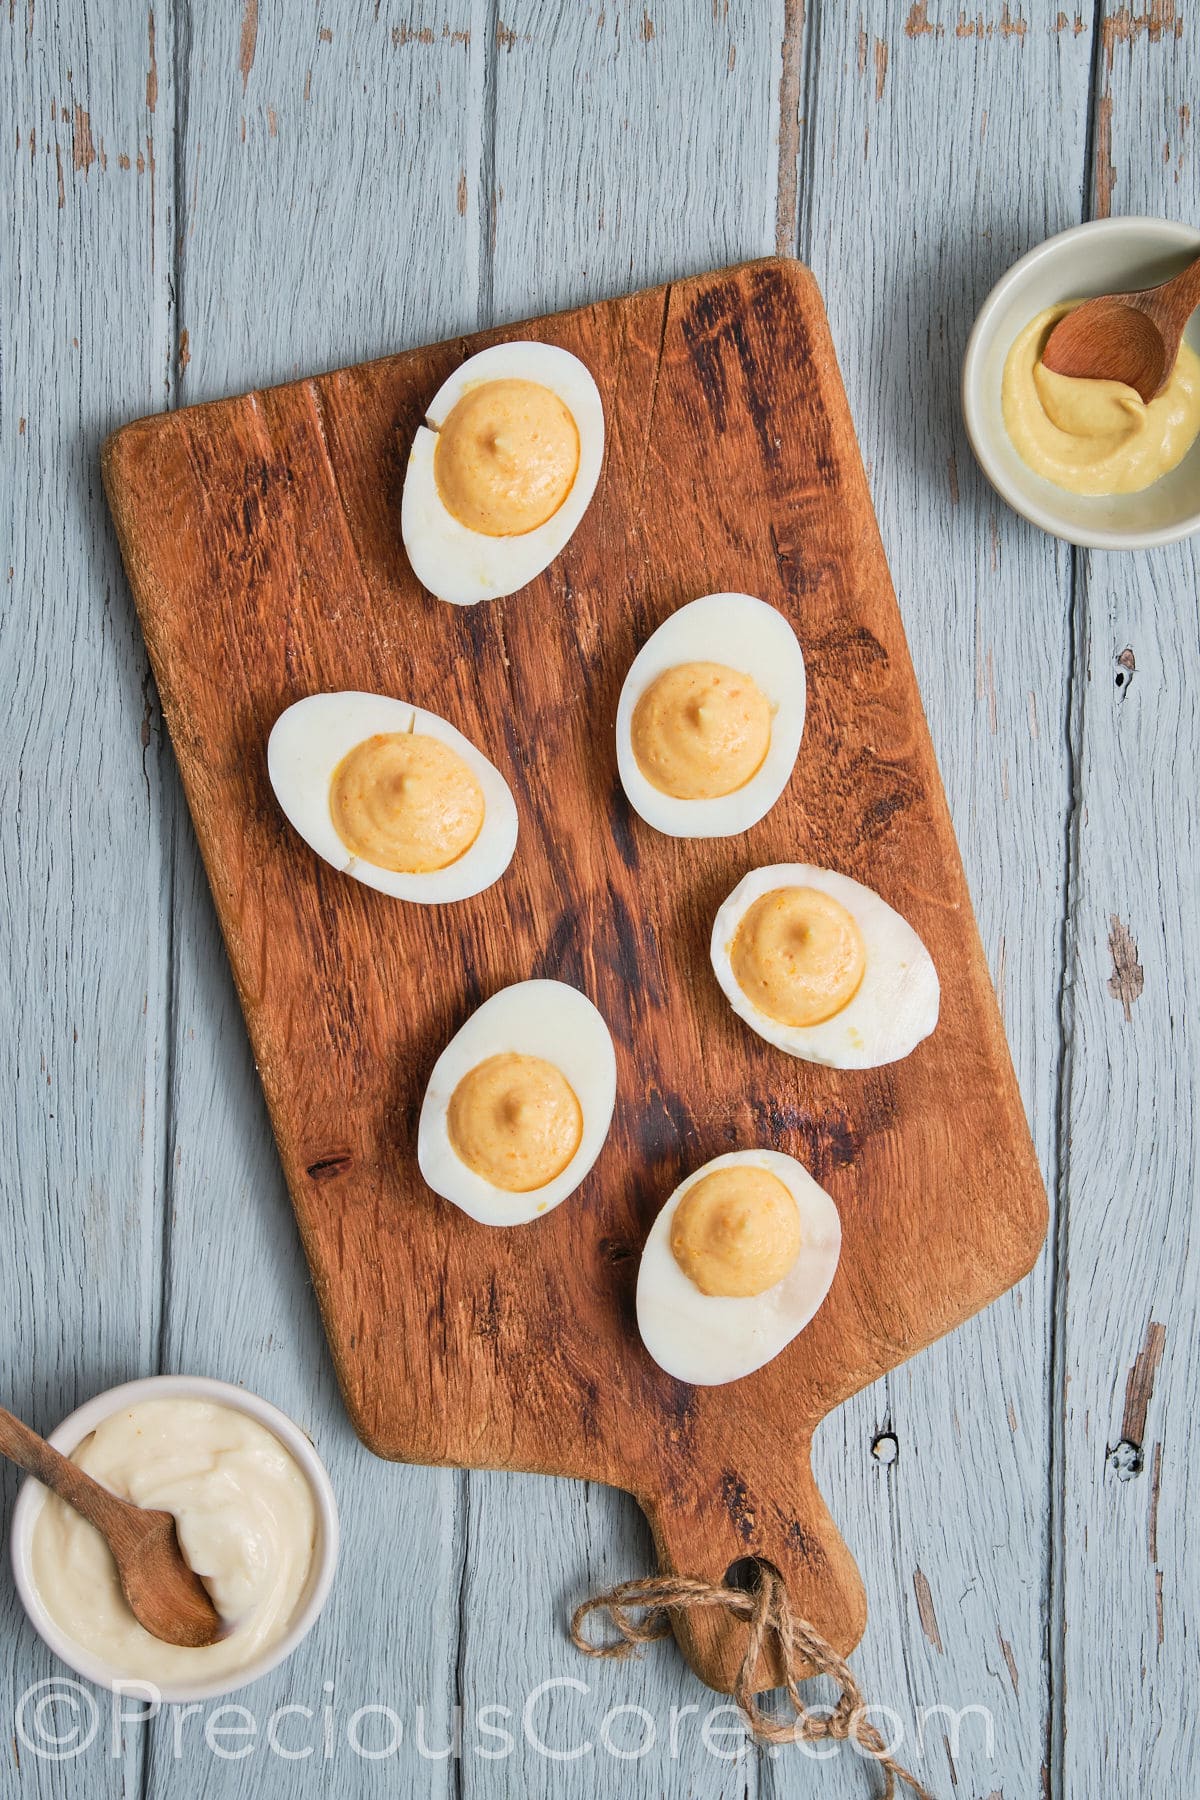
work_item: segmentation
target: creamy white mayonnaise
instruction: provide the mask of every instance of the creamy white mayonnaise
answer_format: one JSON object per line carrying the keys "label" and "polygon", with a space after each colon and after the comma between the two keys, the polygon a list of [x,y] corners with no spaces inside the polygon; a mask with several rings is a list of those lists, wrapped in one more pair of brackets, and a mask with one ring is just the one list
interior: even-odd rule
{"label": "creamy white mayonnaise", "polygon": [[318,1514],[310,1484],[295,1460],[268,1428],[234,1408],[198,1399],[143,1401],[106,1419],[73,1453],[73,1460],[110,1490],[144,1507],[173,1513],[186,1560],[204,1581],[229,1630],[217,1644],[197,1649],[162,1643],[139,1626],[124,1600],[112,1555],[98,1532],[56,1496],[48,1495],[32,1531],[32,1569],[39,1596],[59,1626],[75,1641],[124,1676],[160,1683],[214,1678],[246,1667],[286,1633],[304,1594],[314,1556]]}

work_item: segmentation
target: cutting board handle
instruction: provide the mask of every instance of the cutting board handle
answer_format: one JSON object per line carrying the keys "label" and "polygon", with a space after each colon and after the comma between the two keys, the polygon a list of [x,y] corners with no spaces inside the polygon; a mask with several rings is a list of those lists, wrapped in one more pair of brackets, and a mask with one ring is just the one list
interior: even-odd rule
{"label": "cutting board handle", "polygon": [[[711,1484],[696,1491],[683,1505],[681,1493],[637,1496],[653,1532],[660,1572],[722,1582],[748,1557],[769,1561],[785,1580],[792,1608],[844,1657],[858,1644],[866,1624],[866,1595],[861,1576],[812,1477],[809,1441],[804,1441],[790,1469],[780,1469],[778,1485],[770,1497],[755,1495],[735,1469],[716,1470]],[[708,1607],[674,1613],[672,1620],[681,1651],[698,1677],[718,1692],[732,1693],[745,1648],[746,1625],[731,1614]],[[756,1690],[779,1686],[783,1678],[772,1649],[760,1659]]]}

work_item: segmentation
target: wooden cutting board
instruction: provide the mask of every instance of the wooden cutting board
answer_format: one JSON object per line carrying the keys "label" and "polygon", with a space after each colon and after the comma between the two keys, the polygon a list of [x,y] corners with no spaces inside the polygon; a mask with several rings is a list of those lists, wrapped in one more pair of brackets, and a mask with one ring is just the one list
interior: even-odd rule
{"label": "wooden cutting board", "polygon": [[[363,1442],[383,1457],[593,1478],[630,1490],[649,1518],[662,1568],[716,1579],[747,1554],[776,1563],[802,1612],[844,1652],[865,1625],[863,1584],[809,1472],[810,1435],[831,1408],[985,1305],[1028,1270],[1045,1236],[1046,1207],[816,283],[797,263],[774,259],[125,427],[104,448],[105,481],[347,1406]],[[567,346],[594,371],[608,418],[606,466],[592,507],[561,559],[520,594],[466,610],[433,601],[410,575],[398,529],[406,453],[431,395],[460,360],[488,344],[520,335]],[[334,873],[283,821],[266,777],[265,742],[277,714],[302,695],[340,687],[387,692],[444,714],[497,763],[515,791],[522,833],[510,871],[484,895],[441,909],[404,906]],[[617,781],[613,729],[619,690],[633,654],[663,617],[697,595],[727,588],[759,594],[792,619],[808,661],[809,717],[792,783],[771,813],[742,838],[685,842],[657,835],[630,812]],[[537,975],[582,987],[611,1024],[620,1085],[610,1139],[582,1190],[544,1220],[508,1231],[482,1228],[425,1189],[415,1165],[416,1118],[432,1061],[472,1010],[500,986]],[[810,1327],[770,1366],[725,1388],[693,1389],[666,1376],[641,1349],[633,1311],[639,1250],[657,1209],[684,1174],[717,1153],[761,1144],[795,1153],[838,1202],[844,1249],[830,1297]],[[940,1027],[907,1061],[874,1072],[836,1073],[786,1058],[743,1027],[719,993],[706,954],[713,912],[747,868],[784,859],[822,863],[869,883],[913,923],[932,953],[943,983]],[[740,1629],[710,1616],[679,1628],[684,1654],[710,1685],[729,1688]],[[943,606],[935,571],[919,605]]]}

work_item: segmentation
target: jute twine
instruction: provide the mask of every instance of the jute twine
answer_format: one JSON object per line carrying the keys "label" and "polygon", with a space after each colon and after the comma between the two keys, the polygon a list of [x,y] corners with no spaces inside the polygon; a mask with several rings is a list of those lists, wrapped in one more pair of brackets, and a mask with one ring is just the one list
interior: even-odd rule
{"label": "jute twine", "polygon": [[[879,1731],[870,1723],[862,1693],[847,1663],[808,1622],[794,1615],[783,1579],[769,1564],[758,1563],[756,1584],[748,1591],[683,1575],[629,1580],[582,1603],[571,1620],[571,1640],[580,1651],[592,1657],[620,1659],[638,1651],[640,1646],[671,1635],[671,1613],[718,1608],[748,1623],[747,1641],[732,1692],[755,1739],[770,1744],[851,1740],[884,1772],[884,1800],[894,1800],[898,1779],[920,1800],[933,1800],[927,1789],[893,1757]],[[769,1716],[758,1706],[753,1685],[762,1649],[773,1640],[795,1717],[789,1720]],[[800,1668],[833,1678],[841,1695],[829,1712],[814,1712],[805,1705],[798,1686]],[[583,1634],[584,1622],[594,1613],[606,1613],[618,1636],[607,1642],[596,1643]]]}

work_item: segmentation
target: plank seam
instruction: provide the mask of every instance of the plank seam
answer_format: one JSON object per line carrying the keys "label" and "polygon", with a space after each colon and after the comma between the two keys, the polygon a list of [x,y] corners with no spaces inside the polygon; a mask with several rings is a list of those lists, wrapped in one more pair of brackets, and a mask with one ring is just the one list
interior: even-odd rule
{"label": "plank seam", "polygon": [[799,198],[798,183],[801,148],[801,83],[805,66],[805,0],[784,0],[779,97],[778,165],[776,191],[776,253],[782,255],[794,254],[796,247]]}
{"label": "plank seam", "polygon": [[[465,1705],[468,1588],[471,1547],[470,1532],[470,1517],[469,1470],[456,1471],[454,1502],[454,1535],[460,1554],[455,1614],[455,1645],[453,1658],[450,1715],[453,1723],[456,1715],[454,1709]],[[450,1758],[451,1770],[450,1791],[453,1800],[463,1800],[464,1790],[462,1756]]]}
{"label": "plank seam", "polygon": [[1054,1148],[1055,1174],[1055,1221],[1050,1243],[1050,1338],[1048,1558],[1049,1562],[1047,1751],[1050,1800],[1062,1800],[1066,1734],[1065,1643],[1066,1368],[1066,1317],[1069,1276],[1070,1119],[1073,1085],[1074,984],[1082,818],[1081,769],[1085,679],[1081,681],[1080,660],[1086,635],[1081,628],[1086,579],[1081,552],[1072,551],[1068,619],[1067,763],[1070,795],[1064,846],[1063,879],[1064,883],[1058,1019],[1059,1082]]}
{"label": "plank seam", "polygon": [[[176,1120],[175,1096],[178,947],[175,924],[179,832],[186,828],[175,800],[165,722],[159,700],[155,752],[159,840],[165,851],[165,865],[161,871],[160,896],[165,915],[162,961],[162,1061],[160,1081],[161,1104],[157,1107],[154,1128],[159,1133],[158,1182],[162,1214],[158,1239],[160,1255],[157,1336],[154,1354],[155,1372],[164,1374],[168,1343],[173,1211],[173,1148]],[[164,58],[172,79],[170,169],[167,190],[171,197],[170,232],[166,302],[166,407],[173,411],[181,406],[181,345],[184,182],[181,147],[186,140],[188,101],[187,71],[191,41],[190,0],[175,0],[164,8],[164,21],[170,33],[169,56]],[[140,1800],[152,1800],[152,1766],[156,1732],[164,1728],[151,1719],[148,1730],[137,1734],[137,1790]],[[153,675],[148,669],[147,682],[153,685]]]}
{"label": "plank seam", "polygon": [[501,24],[498,0],[487,0],[483,52],[479,169],[479,245],[477,287],[477,329],[487,329],[494,323],[494,264],[498,198],[495,185],[497,120],[498,52]]}
{"label": "plank seam", "polygon": [[168,407],[174,411],[182,404],[181,390],[184,376],[182,352],[183,278],[186,204],[186,181],[182,146],[186,145],[190,94],[186,77],[192,38],[190,0],[175,0],[171,8],[173,101],[171,194],[173,207],[168,328]]}
{"label": "plank seam", "polygon": [[811,265],[813,208],[811,201],[812,186],[811,177],[816,164],[816,119],[821,70],[821,20],[822,0],[809,0],[801,36],[801,65],[797,86],[801,109],[799,125],[796,219],[796,247],[803,263]]}
{"label": "plank seam", "polygon": [[[1103,34],[1104,0],[1094,0],[1092,27],[1092,43],[1081,194],[1081,220],[1095,219],[1096,183],[1096,152],[1102,84]],[[1080,552],[1073,549],[1072,558],[1073,569]]]}
{"label": "plank seam", "polygon": [[[1058,1016],[1058,1099],[1054,1141],[1055,1215],[1050,1245],[1049,1446],[1047,1675],[1048,1681],[1046,1779],[1048,1800],[1064,1800],[1067,1723],[1066,1666],[1065,1529],[1067,1467],[1066,1418],[1066,1321],[1069,1278],[1069,1223],[1071,1167],[1070,1126],[1074,1073],[1073,1038],[1075,1018],[1074,991],[1080,876],[1082,813],[1082,757],[1086,707],[1086,602],[1088,561],[1085,551],[1071,547],[1069,577],[1066,742],[1069,801],[1063,849],[1063,918],[1060,946],[1060,986]],[[1080,184],[1080,220],[1094,216],[1094,164],[1101,81],[1104,0],[1094,0],[1087,120]]]}
{"label": "plank seam", "polygon": [[[501,24],[499,0],[485,0],[478,171],[478,241],[476,323],[478,329],[490,328],[494,319],[494,279],[498,197],[496,190],[496,169],[498,62]],[[467,1669],[467,1612],[471,1553],[470,1530],[471,1475],[466,1469],[456,1472],[454,1484],[452,1543],[459,1553],[452,1655],[449,1660],[450,1716],[454,1720],[456,1706],[463,1707]],[[450,1758],[449,1792],[453,1800],[464,1800],[464,1773],[462,1756]]]}
{"label": "plank seam", "polygon": [[[175,1127],[175,1033],[178,987],[175,892],[178,861],[178,833],[184,826],[177,805],[167,805],[164,775],[169,779],[170,756],[160,702],[158,752],[160,764],[159,803],[166,827],[164,838],[168,850],[163,889],[166,901],[166,981],[164,985],[164,1103],[162,1111],[162,1287],[159,1312],[156,1366],[162,1374],[168,1338],[167,1321],[173,1200],[173,1142]],[[182,309],[183,222],[186,203],[182,149],[186,139],[189,95],[187,77],[191,44],[190,0],[174,0],[170,9],[172,96],[171,192],[173,209],[168,300],[168,408],[173,411],[181,406],[182,371],[178,349]]]}

